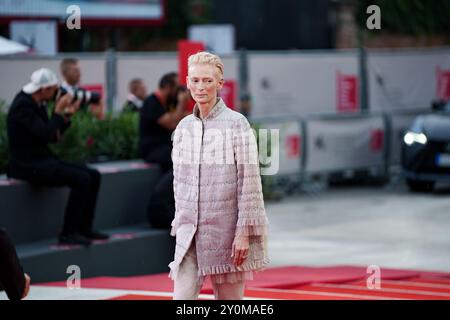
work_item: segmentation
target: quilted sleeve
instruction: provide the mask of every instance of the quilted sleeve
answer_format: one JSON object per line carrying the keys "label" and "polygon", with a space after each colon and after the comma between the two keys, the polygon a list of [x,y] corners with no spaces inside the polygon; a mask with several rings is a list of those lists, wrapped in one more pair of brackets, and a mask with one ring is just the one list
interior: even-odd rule
{"label": "quilted sleeve", "polygon": [[246,118],[241,118],[237,123],[234,129],[234,145],[235,161],[237,168],[238,219],[236,227],[236,236],[242,235],[247,236],[265,236],[268,222],[265,210],[262,189],[256,138]]}
{"label": "quilted sleeve", "polygon": [[[172,140],[173,146],[172,151],[173,173],[174,177],[173,184],[173,188],[175,200],[176,200],[177,193],[178,175],[179,167],[181,160],[181,146],[180,148],[181,140],[181,133],[180,126],[177,127],[172,135]],[[177,208],[176,207],[174,219],[171,224],[171,228],[170,235],[172,236],[176,236],[176,231],[178,227],[178,221]],[[177,207],[177,201],[175,201],[175,206]]]}

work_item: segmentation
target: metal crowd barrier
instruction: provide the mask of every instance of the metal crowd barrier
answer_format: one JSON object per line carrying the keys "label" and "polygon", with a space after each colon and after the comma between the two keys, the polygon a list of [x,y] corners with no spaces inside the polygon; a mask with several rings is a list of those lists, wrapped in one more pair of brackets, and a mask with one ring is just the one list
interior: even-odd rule
{"label": "metal crowd barrier", "polygon": [[[279,141],[272,145],[279,154],[278,170],[275,174],[271,173],[269,177],[265,177],[262,169],[263,178],[277,181],[281,185],[295,185],[299,187],[304,183],[318,177],[325,179],[332,174],[340,174],[345,177],[351,177],[357,172],[366,172],[369,176],[389,178],[392,168],[400,166],[401,143],[404,132],[410,125],[415,117],[420,114],[431,113],[429,109],[415,109],[413,110],[397,110],[386,112],[363,112],[355,114],[320,114],[307,116],[289,115],[280,115],[249,118],[250,122],[257,128],[269,130],[269,132],[259,132],[260,135],[269,134],[271,129],[279,129]],[[272,155],[272,160],[278,159]]]}

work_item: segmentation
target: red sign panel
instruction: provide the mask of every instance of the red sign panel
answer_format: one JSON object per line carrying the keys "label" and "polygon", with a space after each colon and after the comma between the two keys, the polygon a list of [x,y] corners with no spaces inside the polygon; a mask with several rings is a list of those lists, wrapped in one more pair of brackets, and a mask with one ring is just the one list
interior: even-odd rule
{"label": "red sign panel", "polygon": [[[188,60],[189,56],[194,54],[205,50],[205,45],[201,42],[197,42],[185,40],[180,40],[178,43],[178,51],[179,73],[179,80],[181,85],[186,85],[186,78],[188,74]],[[191,98],[188,104],[188,110],[192,111],[195,105],[195,101]]]}
{"label": "red sign panel", "polygon": [[287,157],[291,159],[300,157],[301,144],[301,140],[299,135],[297,135],[293,134],[286,137],[286,143]]}
{"label": "red sign panel", "polygon": [[437,97],[446,101],[450,99],[450,70],[443,70],[439,68],[441,67],[437,67]]}
{"label": "red sign panel", "polygon": [[224,84],[222,89],[220,90],[219,95],[223,100],[227,106],[231,109],[235,110],[236,87],[236,82],[233,80],[225,80]]}
{"label": "red sign panel", "polygon": [[379,152],[383,150],[384,142],[384,131],[381,129],[373,129],[371,133],[371,151],[374,152]]}
{"label": "red sign panel", "polygon": [[358,80],[356,75],[346,75],[342,74],[338,70],[336,79],[337,95],[337,112],[354,112],[358,111]]}

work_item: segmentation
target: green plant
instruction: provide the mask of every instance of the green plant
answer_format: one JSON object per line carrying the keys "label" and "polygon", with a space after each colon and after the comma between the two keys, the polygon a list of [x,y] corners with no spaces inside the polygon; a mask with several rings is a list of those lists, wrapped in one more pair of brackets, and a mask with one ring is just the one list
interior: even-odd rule
{"label": "green plant", "polygon": [[97,120],[89,113],[80,112],[73,116],[70,127],[66,130],[61,139],[57,144],[51,145],[51,149],[55,155],[65,161],[77,163],[83,163],[89,161],[93,152],[93,148],[88,144],[88,140],[97,125]]}
{"label": "green plant", "polygon": [[134,113],[123,113],[114,118],[111,114],[107,115],[105,120],[96,122],[99,124],[92,136],[96,151],[98,156],[105,156],[113,160],[136,158],[138,155],[137,149],[138,133],[138,114]]}
{"label": "green plant", "polygon": [[[125,113],[115,116],[111,114],[107,114],[104,120],[99,120],[89,113],[79,112],[72,117],[71,125],[66,131],[59,142],[50,146],[55,155],[65,161],[76,163],[134,159],[138,157],[137,145],[138,145],[138,113]],[[0,173],[4,173],[8,160],[8,147],[6,127],[6,120],[5,103],[0,100]]]}
{"label": "green plant", "polygon": [[99,120],[89,113],[78,113],[73,117],[71,126],[65,133],[62,140],[52,148],[56,155],[64,160],[72,162],[95,162],[109,160],[119,160],[132,159],[138,156],[137,148],[138,134],[137,124],[138,122],[138,114],[134,113],[124,113],[114,117],[112,114],[107,114],[104,120]]}

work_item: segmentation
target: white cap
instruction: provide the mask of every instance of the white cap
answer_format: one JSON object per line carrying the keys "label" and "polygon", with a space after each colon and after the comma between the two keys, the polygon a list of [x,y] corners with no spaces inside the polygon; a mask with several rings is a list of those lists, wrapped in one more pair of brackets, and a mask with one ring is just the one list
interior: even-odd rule
{"label": "white cap", "polygon": [[45,68],[41,68],[33,72],[31,76],[31,82],[24,86],[22,90],[27,94],[31,94],[39,90],[39,89],[55,85],[59,84],[58,83],[58,81],[57,77],[54,72],[49,69]]}

